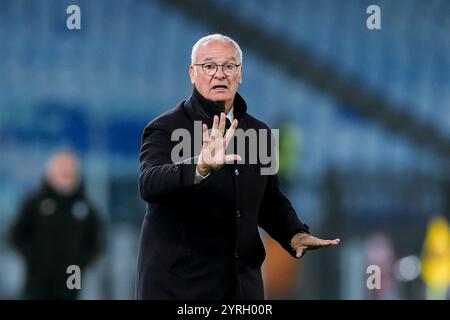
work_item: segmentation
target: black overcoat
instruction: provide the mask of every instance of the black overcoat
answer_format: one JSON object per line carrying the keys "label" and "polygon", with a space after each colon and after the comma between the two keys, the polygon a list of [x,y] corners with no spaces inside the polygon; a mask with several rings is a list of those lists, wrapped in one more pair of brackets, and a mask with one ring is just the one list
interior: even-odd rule
{"label": "black overcoat", "polygon": [[[266,254],[259,234],[258,225],[295,257],[295,253],[288,243],[296,232],[308,232],[308,226],[301,222],[289,201],[280,190],[277,175],[261,175],[259,164],[228,164],[211,174],[199,184],[194,184],[196,164],[189,160],[192,155],[185,154],[186,161],[173,163],[171,156],[172,150],[178,142],[170,140],[175,129],[185,128],[194,136],[194,121],[201,121],[211,128],[213,116],[223,111],[219,106],[207,100],[194,89],[193,94],[174,108],[149,123],[144,130],[141,144],[139,189],[141,196],[148,204],[141,231],[136,291],[137,299],[264,299],[261,266]],[[246,104],[240,95],[236,94],[234,101],[234,116],[239,122],[238,129],[269,129],[265,124],[248,114]]]}

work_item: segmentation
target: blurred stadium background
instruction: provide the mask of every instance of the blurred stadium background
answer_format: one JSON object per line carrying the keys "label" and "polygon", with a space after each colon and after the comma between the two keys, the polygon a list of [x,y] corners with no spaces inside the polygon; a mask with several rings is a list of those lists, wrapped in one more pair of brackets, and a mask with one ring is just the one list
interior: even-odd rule
{"label": "blurred stadium background", "polygon": [[[139,231],[145,207],[137,192],[138,160],[141,133],[147,122],[189,96],[192,89],[188,75],[191,47],[200,36],[217,32],[225,33],[237,40],[244,52],[244,81],[239,90],[248,103],[250,112],[274,128],[282,128],[282,171],[286,191],[302,218],[319,237],[341,237],[343,243],[340,248],[308,253],[299,263],[276,264],[284,259],[275,248],[270,250],[265,268],[269,298],[312,299],[425,299],[427,285],[420,273],[428,222],[436,215],[450,216],[450,2],[445,0],[353,1],[311,0],[215,0],[209,1],[153,0],[1,0],[0,8],[0,298],[18,298],[23,283],[24,267],[22,260],[5,241],[7,232],[25,195],[40,184],[46,159],[60,146],[67,146],[79,153],[89,194],[103,214],[107,225],[108,249],[96,265],[84,272],[83,299],[133,299]],[[381,265],[382,290],[368,290],[366,267],[372,264]],[[81,30],[68,30],[66,9],[71,3],[81,7]],[[381,7],[381,30],[368,30],[366,9],[371,3]],[[450,268],[448,258],[438,264]],[[283,148],[296,151],[287,155]]]}

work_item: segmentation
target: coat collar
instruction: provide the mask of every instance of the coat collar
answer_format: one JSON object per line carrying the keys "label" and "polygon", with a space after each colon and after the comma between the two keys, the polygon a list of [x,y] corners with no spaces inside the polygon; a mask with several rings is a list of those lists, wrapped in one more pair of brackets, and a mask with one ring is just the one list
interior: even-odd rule
{"label": "coat collar", "polygon": [[[196,116],[200,116],[206,120],[212,120],[215,114],[216,115],[220,116],[220,112],[224,112],[224,108],[218,105],[212,101],[208,100],[201,95],[194,86],[192,95],[185,101],[185,106],[190,113],[194,113]],[[239,120],[246,114],[247,108],[245,100],[236,92],[233,106],[234,118]]]}

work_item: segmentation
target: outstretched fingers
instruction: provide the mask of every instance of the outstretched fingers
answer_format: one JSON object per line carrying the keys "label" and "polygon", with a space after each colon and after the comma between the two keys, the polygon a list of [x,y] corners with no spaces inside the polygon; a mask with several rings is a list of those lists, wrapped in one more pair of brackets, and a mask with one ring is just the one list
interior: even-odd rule
{"label": "outstretched fingers", "polygon": [[203,143],[205,143],[209,142],[208,128],[207,124],[203,124],[202,127],[202,135]]}
{"label": "outstretched fingers", "polygon": [[331,246],[338,245],[340,243],[340,239],[336,239],[332,240],[327,240],[328,244],[327,245]]}
{"label": "outstretched fingers", "polygon": [[227,148],[231,140],[234,135],[236,129],[238,125],[238,120],[236,119],[234,119],[230,127],[227,131],[225,135],[225,147]]}
{"label": "outstretched fingers", "polygon": [[316,238],[318,240],[312,241],[314,242],[310,244],[313,246],[320,247],[334,246],[339,244],[340,243],[340,239],[329,240],[325,240]]}
{"label": "outstretched fingers", "polygon": [[221,137],[223,137],[225,128],[226,120],[225,112],[224,114],[223,111],[220,115],[220,119],[218,129],[218,135]]}
{"label": "outstretched fingers", "polygon": [[215,115],[213,119],[213,123],[211,132],[210,137],[211,140],[213,140],[219,137],[219,131],[218,127],[219,123],[219,117]]}

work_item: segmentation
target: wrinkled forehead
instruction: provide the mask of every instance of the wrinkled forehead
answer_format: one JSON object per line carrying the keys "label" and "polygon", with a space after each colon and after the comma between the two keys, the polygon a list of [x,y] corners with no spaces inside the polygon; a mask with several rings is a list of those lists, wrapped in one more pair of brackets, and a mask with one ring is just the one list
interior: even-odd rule
{"label": "wrinkled forehead", "polygon": [[215,40],[210,40],[199,46],[196,56],[197,56],[197,63],[201,63],[210,61],[222,63],[225,62],[232,62],[239,63],[239,54],[237,50],[233,44],[228,42],[221,41]]}

